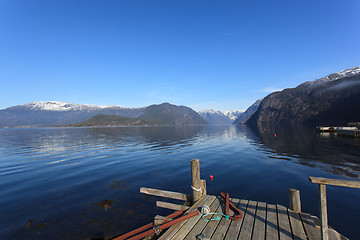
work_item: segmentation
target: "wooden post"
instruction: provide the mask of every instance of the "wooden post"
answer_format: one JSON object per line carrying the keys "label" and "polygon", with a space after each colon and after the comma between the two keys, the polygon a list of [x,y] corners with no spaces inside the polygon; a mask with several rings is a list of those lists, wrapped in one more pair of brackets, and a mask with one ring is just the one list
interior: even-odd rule
{"label": "wooden post", "polygon": [[301,205],[300,194],[299,190],[290,188],[289,190],[288,188],[289,196],[289,208],[293,211],[297,213],[301,212]]}
{"label": "wooden post", "polygon": [[206,184],[206,180],[199,180],[201,181],[201,185],[202,195],[203,196],[207,195]]}
{"label": "wooden post", "polygon": [[327,209],[326,190],[326,185],[324,184],[319,184],[319,189],[320,205],[320,209],[321,227],[321,239],[323,240],[327,240],[329,239],[328,230],[328,226]]}
{"label": "wooden post", "polygon": [[191,169],[192,181],[193,199],[193,203],[197,202],[201,197],[202,194],[201,189],[200,172],[199,159],[192,159],[191,162]]}

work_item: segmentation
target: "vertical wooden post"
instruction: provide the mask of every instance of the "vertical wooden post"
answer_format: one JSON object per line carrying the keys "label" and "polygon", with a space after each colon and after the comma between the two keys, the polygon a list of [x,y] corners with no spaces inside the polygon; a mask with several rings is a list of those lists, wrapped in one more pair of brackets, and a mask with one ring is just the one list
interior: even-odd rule
{"label": "vertical wooden post", "polygon": [[206,184],[206,180],[201,180],[200,179],[201,183],[202,196],[207,195]]}
{"label": "vertical wooden post", "polygon": [[329,239],[328,230],[328,226],[327,209],[326,190],[326,185],[324,184],[319,184],[319,191],[320,205],[320,209],[321,227],[321,236],[322,240],[327,240]]}
{"label": "vertical wooden post", "polygon": [[202,194],[201,189],[200,172],[199,159],[192,159],[191,162],[191,169],[192,181],[193,199],[193,203],[194,203],[200,199]]}
{"label": "vertical wooden post", "polygon": [[289,196],[289,208],[293,211],[297,213],[301,212],[301,205],[300,194],[299,190],[290,188],[289,190],[288,188]]}

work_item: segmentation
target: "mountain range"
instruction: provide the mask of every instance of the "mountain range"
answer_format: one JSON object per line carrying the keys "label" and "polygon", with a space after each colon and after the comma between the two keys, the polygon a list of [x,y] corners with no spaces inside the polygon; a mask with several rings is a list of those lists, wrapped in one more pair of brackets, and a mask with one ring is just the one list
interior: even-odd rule
{"label": "mountain range", "polygon": [[[127,108],[120,106],[99,106],[83,104],[74,104],[52,101],[46,102],[34,102],[22,105],[11,107],[0,111],[0,127],[48,127],[72,125],[77,126],[81,125],[85,126],[96,125],[107,126],[114,125],[118,126],[139,125],[188,125],[207,124],[207,122],[196,112],[190,108],[183,106],[178,106],[167,103],[140,108]],[[96,116],[98,116],[94,119],[90,119]]]}
{"label": "mountain range", "polygon": [[351,122],[360,122],[360,67],[350,68],[313,81],[306,82],[294,88],[290,88],[270,94],[263,99],[257,101],[245,111],[230,111],[224,112],[213,110],[208,110],[197,112],[188,107],[174,105],[167,103],[138,108],[128,108],[114,105],[106,106],[99,106],[84,104],[72,104],[58,101],[36,102],[15,106],[0,110],[0,128],[13,127],[49,127],[81,124],[86,126],[93,125],[109,126],[148,125],[181,125],[216,124],[244,123],[264,129],[269,125],[276,126],[303,124],[308,125],[345,125]]}
{"label": "mountain range", "polygon": [[210,124],[232,124],[239,116],[243,114],[244,111],[240,110],[230,111],[226,111],[224,112],[210,109],[210,110],[199,111],[198,113]]}
{"label": "mountain range", "polygon": [[238,117],[233,123],[233,124],[237,124],[246,123],[251,116],[256,112],[259,106],[263,99],[263,98],[258,100],[253,104],[244,112],[240,115]]}
{"label": "mountain range", "polygon": [[313,81],[306,82],[294,88],[289,88],[282,91],[276,92],[269,95],[262,100],[257,110],[247,122],[248,124],[256,127],[262,129],[266,128],[270,125],[276,126],[287,125],[294,125],[301,124],[314,126],[317,125],[345,125],[351,122],[360,122],[360,67],[356,67],[350,69],[344,70]]}

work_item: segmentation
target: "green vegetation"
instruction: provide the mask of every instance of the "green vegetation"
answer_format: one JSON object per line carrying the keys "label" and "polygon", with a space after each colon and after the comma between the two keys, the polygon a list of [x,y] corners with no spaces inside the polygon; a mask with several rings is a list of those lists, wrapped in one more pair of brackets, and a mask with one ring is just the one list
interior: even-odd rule
{"label": "green vegetation", "polygon": [[150,123],[137,118],[132,118],[119,116],[115,115],[100,114],[90,118],[90,119],[80,123],[68,125],[65,126],[70,127],[86,127],[105,126],[135,126],[154,125]]}

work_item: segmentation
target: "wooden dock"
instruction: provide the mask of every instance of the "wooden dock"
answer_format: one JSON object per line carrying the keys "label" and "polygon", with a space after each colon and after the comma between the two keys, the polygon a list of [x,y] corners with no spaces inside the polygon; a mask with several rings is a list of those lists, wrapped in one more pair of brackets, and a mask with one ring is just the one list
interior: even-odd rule
{"label": "wooden dock", "polygon": [[[283,206],[279,205],[268,204],[264,202],[252,201],[241,199],[232,198],[231,200],[243,213],[242,219],[235,221],[226,218],[222,216],[219,220],[211,221],[206,221],[202,219],[202,215],[199,214],[187,220],[177,224],[168,229],[158,240],[181,239],[189,240],[192,239],[212,239],[255,239],[253,240],[264,239],[290,240],[307,239],[312,240],[321,239],[320,224],[318,219],[306,213],[297,213]],[[205,205],[210,207],[211,212],[224,213],[225,204],[222,198],[210,195],[205,195],[192,206],[187,212],[197,211],[200,206]],[[329,228],[329,240],[347,239],[334,230]],[[205,218],[208,219],[210,215]],[[201,234],[203,238],[200,238]]]}
{"label": "wooden dock", "polygon": [[[184,205],[180,205],[161,201],[156,201],[156,206],[178,211],[165,217],[161,216],[155,216],[154,222],[113,239],[116,240],[138,240],[155,233],[159,240],[187,240],[200,239],[204,240],[211,239],[220,240],[224,239],[229,240],[235,239],[258,240],[314,240],[318,239],[329,240],[346,240],[347,238],[343,236],[328,226],[326,196],[326,185],[356,188],[360,188],[360,181],[354,181],[313,177],[308,178],[311,182],[319,185],[319,193],[320,219],[309,214],[301,212],[300,192],[295,189],[289,189],[289,208],[283,206],[278,204],[270,204],[263,202],[233,198],[229,199],[228,195],[216,196],[206,194],[206,180],[200,180],[200,168],[198,159],[191,160],[192,196],[181,193],[141,187],[140,192],[146,194],[163,198],[168,198],[185,201]],[[210,213],[220,213],[205,215],[199,213],[202,206],[207,205],[210,209]],[[233,215],[232,208],[241,213],[243,218],[236,220],[231,220]],[[228,214],[226,214],[226,201],[229,201],[234,205],[228,209]],[[177,219],[171,216],[178,216],[177,213],[185,214]],[[187,206],[191,203],[193,203],[192,207]],[[215,220],[216,216],[220,218]]]}

